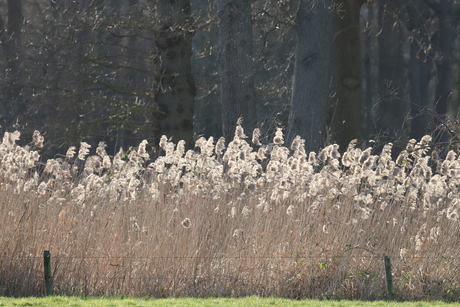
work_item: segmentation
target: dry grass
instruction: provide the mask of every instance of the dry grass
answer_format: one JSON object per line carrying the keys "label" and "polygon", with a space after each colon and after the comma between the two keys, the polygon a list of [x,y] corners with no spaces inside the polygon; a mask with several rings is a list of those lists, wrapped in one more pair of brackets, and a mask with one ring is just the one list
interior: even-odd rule
{"label": "dry grass", "polygon": [[55,293],[63,295],[125,295],[166,297],[175,296],[232,296],[251,295],[311,298],[381,299],[386,297],[383,264],[384,254],[392,257],[396,293],[399,299],[434,299],[457,300],[460,294],[459,223],[459,159],[451,151],[444,162],[428,155],[430,137],[424,137],[420,142],[412,141],[396,160],[391,159],[391,143],[378,155],[371,155],[371,149],[360,150],[352,143],[342,157],[336,145],[329,146],[319,153],[305,153],[302,139],[296,139],[290,148],[283,147],[283,134],[279,130],[272,144],[261,147],[257,139],[247,142],[243,132],[239,127],[235,139],[225,148],[224,141],[198,139],[197,150],[185,153],[181,142],[176,146],[163,138],[160,144],[163,155],[150,164],[145,141],[135,150],[108,157],[101,142],[94,156],[86,157],[89,149],[83,143],[78,153],[72,148],[61,158],[47,161],[45,166],[36,166],[39,156],[36,151],[43,141],[36,132],[31,148],[15,145],[20,134],[6,133],[0,146],[0,232],[1,236],[0,267],[0,296],[42,295],[43,291],[42,274],[42,251],[51,250]]}

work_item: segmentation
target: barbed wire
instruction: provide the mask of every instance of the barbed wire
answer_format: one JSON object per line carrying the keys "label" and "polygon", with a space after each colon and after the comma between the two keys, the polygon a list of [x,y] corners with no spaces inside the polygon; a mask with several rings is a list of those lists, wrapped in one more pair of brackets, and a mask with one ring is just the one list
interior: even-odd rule
{"label": "barbed wire", "polygon": [[[206,281],[268,281],[266,280],[275,281],[282,281],[287,279],[267,278],[248,278],[226,277],[204,277],[200,276],[192,277],[163,277],[141,276],[134,277],[116,276],[71,276],[70,279],[97,279],[132,280],[183,280]],[[58,276],[53,279],[59,280]]]}
{"label": "barbed wire", "polygon": [[[382,258],[387,256],[393,259],[427,259],[450,260],[460,260],[460,256],[414,256],[388,255],[384,254],[364,255],[327,255],[324,253],[323,255],[317,256],[296,255],[288,256],[62,256],[58,255],[58,256],[51,255],[52,259],[83,259],[87,260],[98,259],[105,259],[109,260],[118,259],[289,259],[293,260],[306,259],[316,259],[321,260],[325,258],[343,259],[364,258]],[[0,259],[43,259],[43,256],[0,256]]]}

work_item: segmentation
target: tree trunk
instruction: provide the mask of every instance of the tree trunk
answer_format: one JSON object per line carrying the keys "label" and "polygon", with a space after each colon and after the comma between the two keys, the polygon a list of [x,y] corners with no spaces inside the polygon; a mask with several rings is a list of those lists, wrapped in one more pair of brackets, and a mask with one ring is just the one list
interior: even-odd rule
{"label": "tree trunk", "polygon": [[378,26],[378,18],[375,17],[377,11],[376,3],[368,2],[365,6],[365,11],[363,11],[364,15],[362,15],[366,23],[364,29],[362,45],[364,45],[362,49],[363,55],[363,86],[364,90],[363,97],[363,139],[371,139],[375,134],[375,128],[374,116],[375,110],[374,106],[376,102],[375,96],[376,90],[378,87],[378,70],[376,69],[378,56],[378,52],[377,35],[379,31]]}
{"label": "tree trunk", "polygon": [[411,128],[410,137],[419,140],[428,132],[427,129],[428,118],[426,112],[422,109],[427,107],[428,100],[429,76],[429,62],[427,58],[427,54],[430,42],[425,27],[425,22],[429,17],[427,7],[421,2],[415,2],[408,5],[407,9],[409,17],[408,24],[408,28],[411,32],[410,58],[409,73],[409,77],[410,87],[409,91],[411,104]]}
{"label": "tree trunk", "polygon": [[404,123],[409,110],[408,104],[403,101],[405,82],[402,76],[405,76],[403,52],[402,47],[402,28],[400,24],[398,15],[401,10],[401,0],[383,0],[378,3],[380,31],[378,35],[379,55],[379,97],[377,106],[375,123],[379,140],[382,144],[387,142],[394,141],[396,138],[404,135]]}
{"label": "tree trunk", "polygon": [[170,137],[176,143],[180,140],[185,140],[187,148],[192,148],[194,143],[193,132],[193,126],[194,106],[196,89],[191,71],[191,65],[190,61],[192,50],[191,44],[193,33],[191,27],[190,0],[178,0],[174,1],[164,0],[158,0],[155,12],[159,15],[159,31],[155,42],[157,50],[157,72],[155,78],[156,85],[155,92],[155,99],[157,106],[157,110],[154,115],[156,125],[154,129],[156,142],[163,135]]}
{"label": "tree trunk", "polygon": [[1,122],[2,130],[8,129],[12,129],[12,125],[18,121],[23,122],[19,118],[24,116],[25,110],[25,103],[22,101],[20,96],[22,87],[22,82],[21,80],[24,76],[22,70],[21,52],[22,42],[22,26],[24,22],[24,18],[22,12],[22,0],[8,0],[8,22],[6,26],[6,32],[5,34],[4,24],[2,30],[3,34],[1,38],[6,62],[6,86],[2,103]]}
{"label": "tree trunk", "polygon": [[335,143],[339,144],[341,148],[345,150],[351,140],[356,139],[362,140],[362,84],[361,61],[360,32],[360,9],[364,1],[362,0],[335,0],[336,7],[341,8],[334,18],[334,36],[332,54],[331,93],[331,136]]}
{"label": "tree trunk", "polygon": [[218,0],[219,32],[219,69],[221,85],[222,117],[222,125],[223,135],[228,143],[233,139],[237,122],[240,117],[243,119],[242,125],[247,135],[250,135],[256,124],[256,105],[253,73],[254,75],[254,69],[252,52],[252,24],[251,1],[247,0]]}
{"label": "tree trunk", "polygon": [[298,135],[306,140],[306,150],[311,151],[316,151],[324,145],[327,139],[327,133],[326,128],[328,116],[330,71],[334,12],[332,10],[335,0],[302,0],[299,5],[297,16],[297,33],[298,41],[296,49],[296,55],[290,111],[287,130],[287,145],[289,146],[294,138]]}
{"label": "tree trunk", "polygon": [[[435,12],[438,17],[439,27],[439,31],[435,34],[434,38],[436,74],[437,78],[435,98],[435,111],[439,116],[443,117],[447,115],[448,107],[448,101],[451,94],[451,77],[452,73],[451,69],[453,41],[452,22],[452,0],[446,0],[434,1],[432,0],[424,0],[428,5]],[[448,134],[441,129],[438,136],[436,137],[436,141],[443,142],[448,141]]]}

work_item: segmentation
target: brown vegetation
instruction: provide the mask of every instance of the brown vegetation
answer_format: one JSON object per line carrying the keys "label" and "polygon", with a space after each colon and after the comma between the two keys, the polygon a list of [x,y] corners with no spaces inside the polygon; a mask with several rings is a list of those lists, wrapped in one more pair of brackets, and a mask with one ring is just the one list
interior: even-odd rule
{"label": "brown vegetation", "polygon": [[434,299],[457,300],[459,295],[459,182],[460,161],[452,150],[443,162],[427,155],[431,139],[425,136],[420,142],[411,141],[395,161],[391,157],[391,144],[386,145],[380,155],[372,155],[371,148],[362,151],[352,143],[342,157],[334,144],[317,153],[305,153],[303,141],[296,137],[290,149],[283,146],[283,134],[278,131],[272,144],[262,146],[254,139],[251,146],[245,139],[244,132],[238,127],[233,141],[224,149],[225,142],[201,139],[196,142],[196,150],[184,152],[183,141],[175,145],[162,138],[160,157],[151,163],[145,141],[135,150],[108,157],[101,142],[94,156],[86,157],[88,149],[83,142],[79,154],[73,147],[61,158],[46,161],[46,165],[36,166],[40,156],[36,150],[43,142],[37,131],[30,148],[15,145],[20,133],[6,133],[0,146],[0,238],[0,295],[18,296],[43,294],[43,250],[51,250],[55,293],[64,295],[211,296],[269,295],[296,298],[334,298],[381,299],[386,297],[383,261],[384,254],[392,257],[395,291],[399,299]]}

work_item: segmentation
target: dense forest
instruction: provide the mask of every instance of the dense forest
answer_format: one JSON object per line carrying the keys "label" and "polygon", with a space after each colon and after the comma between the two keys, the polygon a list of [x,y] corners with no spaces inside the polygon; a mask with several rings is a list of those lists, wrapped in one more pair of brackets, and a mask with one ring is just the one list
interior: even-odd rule
{"label": "dense forest", "polygon": [[38,129],[45,137],[44,154],[50,156],[82,141],[94,144],[101,140],[107,141],[109,154],[147,140],[153,146],[164,134],[174,141],[185,140],[189,149],[199,136],[232,139],[239,117],[248,136],[256,126],[260,128],[264,137],[271,138],[278,127],[285,129],[288,143],[298,134],[305,139],[307,150],[316,150],[336,141],[344,151],[351,139],[374,140],[379,144],[392,141],[396,147],[405,145],[410,138],[419,139],[428,132],[438,144],[456,141],[458,122],[460,65],[460,1],[449,0],[159,0],[0,0],[0,122],[2,132],[17,130],[28,136]]}

